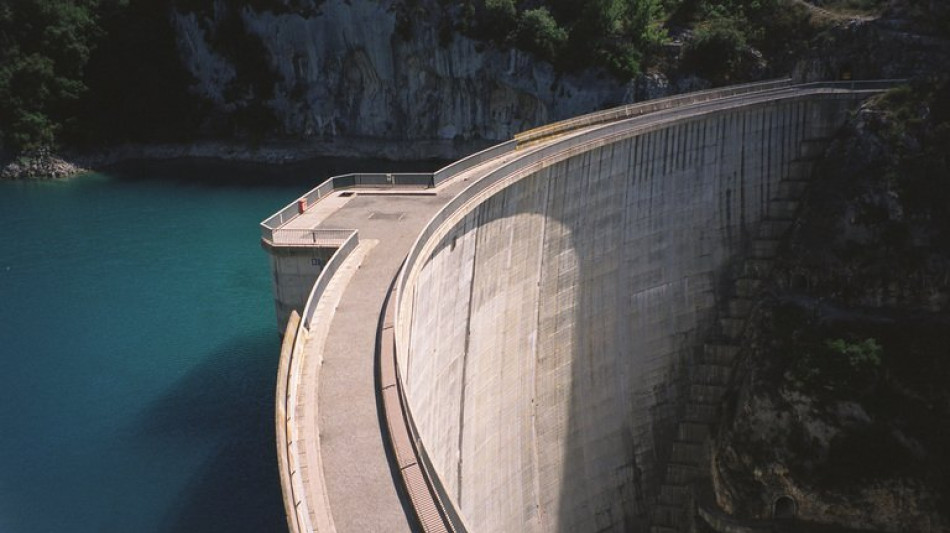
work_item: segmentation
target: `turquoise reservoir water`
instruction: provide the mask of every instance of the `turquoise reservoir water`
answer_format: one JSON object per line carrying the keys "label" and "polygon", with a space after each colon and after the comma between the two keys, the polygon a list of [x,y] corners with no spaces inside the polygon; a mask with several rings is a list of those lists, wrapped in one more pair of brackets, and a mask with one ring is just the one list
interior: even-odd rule
{"label": "turquoise reservoir water", "polygon": [[130,165],[109,174],[96,174],[62,182],[0,182],[0,533],[64,532],[265,532],[286,530],[274,449],[273,395],[279,349],[266,254],[260,249],[258,222],[315,184],[319,177],[345,170],[380,170],[379,163],[335,161],[314,162],[291,169],[241,168],[192,161]]}

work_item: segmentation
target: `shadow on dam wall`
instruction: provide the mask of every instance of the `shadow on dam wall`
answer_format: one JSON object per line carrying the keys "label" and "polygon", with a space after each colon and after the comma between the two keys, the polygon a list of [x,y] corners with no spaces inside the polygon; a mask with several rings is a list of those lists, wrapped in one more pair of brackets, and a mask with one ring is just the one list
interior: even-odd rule
{"label": "shadow on dam wall", "polygon": [[651,507],[662,482],[677,419],[683,408],[686,372],[711,325],[729,266],[746,252],[757,224],[770,213],[782,178],[789,175],[806,139],[828,134],[829,125],[839,123],[841,103],[791,99],[715,113],[667,125],[577,154],[517,180],[476,206],[438,242],[415,282],[405,385],[413,417],[439,479],[472,531],[646,531]]}

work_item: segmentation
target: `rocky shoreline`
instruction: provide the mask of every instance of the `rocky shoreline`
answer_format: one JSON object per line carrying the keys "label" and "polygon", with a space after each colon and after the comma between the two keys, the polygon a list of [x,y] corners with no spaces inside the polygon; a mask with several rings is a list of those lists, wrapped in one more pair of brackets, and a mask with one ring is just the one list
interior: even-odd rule
{"label": "rocky shoreline", "polygon": [[0,171],[0,179],[61,179],[89,172],[86,168],[66,160],[47,150],[38,150],[31,152],[25,153],[8,161],[4,161]]}
{"label": "rocky shoreline", "polygon": [[37,150],[3,161],[0,165],[0,179],[62,179],[105,168],[125,161],[144,160],[167,160],[189,158],[203,158],[234,162],[279,165],[299,162],[321,157],[339,157],[384,159],[396,161],[431,160],[455,160],[491,145],[499,141],[484,141],[421,140],[415,141],[355,138],[330,141],[274,141],[254,145],[245,143],[217,141],[205,141],[194,143],[142,144],[128,144],[87,151],[68,150],[58,153],[47,150]]}

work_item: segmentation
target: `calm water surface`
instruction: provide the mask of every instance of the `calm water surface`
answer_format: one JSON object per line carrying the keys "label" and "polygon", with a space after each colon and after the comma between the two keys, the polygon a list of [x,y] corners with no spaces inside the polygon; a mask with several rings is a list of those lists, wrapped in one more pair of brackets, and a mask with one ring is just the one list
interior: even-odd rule
{"label": "calm water surface", "polygon": [[127,165],[108,174],[96,174],[62,182],[0,182],[0,533],[61,532],[265,532],[286,530],[274,449],[273,396],[279,345],[272,305],[268,261],[259,244],[258,222],[330,174],[358,170],[431,170],[432,164],[399,165],[335,160],[314,162],[287,169],[238,167],[194,161]]}

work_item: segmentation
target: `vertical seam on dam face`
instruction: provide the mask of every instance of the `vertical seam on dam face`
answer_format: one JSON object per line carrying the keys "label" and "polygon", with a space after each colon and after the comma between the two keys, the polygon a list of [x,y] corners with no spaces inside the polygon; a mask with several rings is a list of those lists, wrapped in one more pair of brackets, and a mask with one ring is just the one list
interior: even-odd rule
{"label": "vertical seam on dam face", "polygon": [[480,225],[475,224],[471,230],[474,234],[472,241],[473,250],[472,255],[473,273],[469,285],[469,293],[466,317],[466,328],[461,368],[459,413],[458,422],[458,441],[457,478],[457,501],[462,502],[463,478],[463,455],[464,425],[467,371],[470,347],[472,310],[475,287],[475,267],[477,263],[478,249],[478,229]]}
{"label": "vertical seam on dam face", "polygon": [[[539,304],[535,309],[534,322],[534,336],[532,340],[532,360],[531,415],[531,467],[533,474],[533,488],[534,494],[533,503],[535,508],[534,513],[537,518],[540,530],[545,530],[545,520],[542,506],[540,480],[540,457],[538,449],[538,411],[539,407],[538,384],[539,377],[538,368],[539,348],[541,329],[541,308]],[[546,256],[543,252],[548,230],[547,217],[541,216],[541,237],[538,241],[538,271],[536,276],[539,293],[542,277],[545,270]],[[544,212],[548,211],[551,199],[550,189],[552,181],[542,178],[544,185],[541,190],[543,191],[543,199],[540,203],[545,206]],[[546,174],[550,172],[545,169],[538,174]]]}

